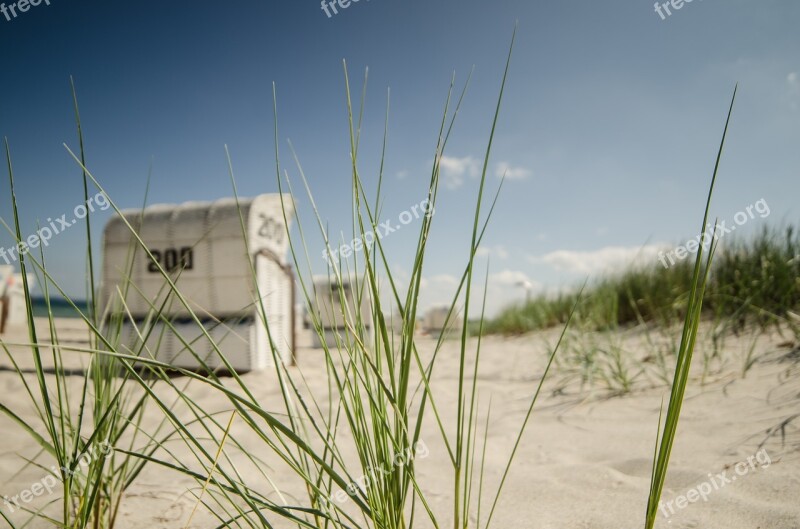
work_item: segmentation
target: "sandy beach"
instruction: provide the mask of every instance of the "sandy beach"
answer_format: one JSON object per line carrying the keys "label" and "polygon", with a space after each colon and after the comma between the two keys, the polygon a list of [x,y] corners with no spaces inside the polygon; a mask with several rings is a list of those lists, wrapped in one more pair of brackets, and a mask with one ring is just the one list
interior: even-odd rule
{"label": "sandy beach", "polygon": [[[688,388],[657,527],[668,528],[800,529],[800,367],[797,354],[780,335],[765,336],[756,343],[756,362],[743,378],[737,361],[746,338],[727,340],[723,364],[706,378],[704,386],[696,376]],[[660,404],[668,398],[666,387],[644,381],[627,394],[616,396],[602,387],[582,388],[578,382],[564,382],[563,367],[554,366],[531,418],[491,526],[548,529],[632,529],[643,525]],[[486,499],[491,498],[547,359],[548,344],[556,343],[558,330],[511,338],[491,337],[484,340],[479,375],[482,410],[492,401],[485,472]],[[150,465],[124,497],[118,528],[183,528],[196,501],[187,489],[197,490],[197,484],[184,476]],[[0,458],[1,495],[13,496],[42,478],[42,469],[24,466],[23,458],[41,456],[21,428],[5,416],[0,416],[0,430],[5,440]],[[434,423],[429,419],[422,439],[430,452],[416,464],[433,509],[446,520],[452,505],[452,469]],[[444,345],[433,381],[434,395],[446,425],[453,422],[458,343],[451,340]],[[0,385],[3,403],[18,412],[24,420],[36,425],[21,383],[5,355],[0,362]],[[302,371],[311,392],[324,402],[326,376],[320,350],[304,348],[298,352],[297,374]],[[261,455],[276,469],[273,479],[292,491],[292,481],[280,481],[287,476],[246,426],[235,423],[231,432],[251,453]],[[279,402],[277,383],[272,372],[250,372],[243,377],[261,403]],[[230,408],[227,401],[193,382],[187,390],[208,412]],[[57,322],[62,342],[80,343],[84,334],[78,321],[61,319]],[[641,330],[634,329],[620,335],[625,350],[646,352]],[[67,383],[78,385],[86,355],[75,354],[67,367],[74,370]],[[235,449],[228,454],[255,483],[265,484]],[[192,527],[213,527],[215,520],[201,507],[191,522]],[[32,366],[30,351],[16,346],[10,349],[20,366]],[[423,354],[430,354],[436,341],[424,336],[417,342]],[[161,418],[158,410],[151,407],[145,424],[155,425]],[[24,334],[5,335],[5,342],[24,341]],[[177,439],[171,445],[177,454],[186,453]],[[427,527],[424,514],[419,514],[417,527]],[[348,437],[342,433],[341,446],[347,446]],[[50,527],[43,521],[28,527]],[[274,527],[290,526],[277,519]],[[694,360],[701,356],[702,342]]]}

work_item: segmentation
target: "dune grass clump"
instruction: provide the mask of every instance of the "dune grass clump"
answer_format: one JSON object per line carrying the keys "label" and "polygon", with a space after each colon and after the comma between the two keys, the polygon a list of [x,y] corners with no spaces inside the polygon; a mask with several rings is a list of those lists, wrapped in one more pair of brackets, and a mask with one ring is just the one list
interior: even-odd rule
{"label": "dune grass clump", "polygon": [[[0,344],[23,388],[23,399],[15,405],[0,403],[0,412],[25,431],[39,454],[25,463],[42,474],[40,483],[47,484],[48,493],[42,502],[29,504],[13,498],[8,512],[0,510],[0,514],[11,527],[25,527],[36,519],[44,519],[56,527],[109,529],[115,526],[123,495],[145,466],[147,461],[118,452],[118,448],[136,449],[146,455],[160,445],[141,433],[140,427],[148,410],[148,395],[129,383],[128,375],[119,377],[120,369],[113,356],[101,353],[115,351],[120,337],[120,326],[104,326],[95,295],[94,261],[91,240],[91,214],[85,218],[87,267],[86,305],[78,305],[69,298],[48,273],[42,247],[38,254],[19,252],[26,307],[28,343],[11,343],[0,339]],[[87,326],[87,344],[83,346],[61,343],[56,322],[57,314],[50,296],[59,300],[59,315],[66,310],[81,317]],[[5,154],[12,201],[14,228],[7,227],[18,243],[23,240],[14,181],[14,171],[8,139],[5,140]],[[35,309],[28,278],[28,272],[36,276],[44,294],[44,309]],[[73,367],[66,368],[68,355],[83,354],[83,373],[79,384],[72,384]],[[77,125],[81,165],[85,166],[84,144],[75,88],[73,83],[74,112]],[[35,310],[43,311],[47,325],[43,335],[35,323]],[[32,371],[18,363],[18,356],[31,355],[34,365]],[[22,412],[26,406],[33,408],[36,422],[23,419]],[[87,171],[83,171],[84,199],[88,200],[89,180]],[[159,435],[164,425],[163,421],[150,435]]]}
{"label": "dune grass clump", "polygon": [[[751,239],[726,239],[714,262],[713,274],[707,287],[704,315],[712,319],[731,319],[736,329],[741,329],[749,322],[756,322],[763,327],[786,323],[789,312],[800,310],[800,234],[795,226],[790,225],[782,229],[766,226]],[[693,277],[693,263],[689,260],[681,260],[666,269],[656,259],[650,265],[632,265],[621,273],[603,276],[591,282],[576,312],[576,320],[584,322],[591,330],[608,330],[623,326],[645,323],[669,327],[679,324],[685,316]],[[527,302],[507,307],[484,325],[484,332],[492,334],[520,334],[563,324],[566,317],[565,308],[575,301],[575,294],[561,293],[556,296],[538,296]]]}
{"label": "dune grass clump", "polygon": [[[414,332],[432,217],[425,216],[420,228],[409,282],[401,286],[388,264],[382,240],[378,239],[352,260],[332,262],[328,272],[332,292],[339,292],[344,331],[334,336],[335,344],[328,344],[319,314],[310,309],[311,324],[322,345],[321,360],[326,368],[328,389],[324,396],[311,394],[300,371],[288,368],[275,358],[272,376],[281,393],[278,402],[261,403],[248,388],[247,381],[234,374],[233,385],[212,375],[207,378],[179,369],[228,399],[244,429],[259,440],[260,445],[247,451],[264,454],[249,461],[263,479],[261,487],[242,479],[242,464],[231,465],[235,447],[222,449],[223,439],[237,440],[241,434],[210,423],[203,426],[204,439],[156,395],[152,396],[182,434],[196,464],[154,456],[146,459],[194,478],[203,491],[198,496],[223,526],[265,527],[277,516],[301,527],[366,527],[399,529],[413,526],[420,517],[437,527],[443,524],[442,514],[432,511],[427,488],[417,480],[417,456],[435,442],[442,447],[452,467],[452,509],[445,519],[455,527],[469,527],[477,515],[477,526],[490,527],[507,474],[541,389],[541,382],[530,397],[529,406],[495,493],[488,496],[482,480],[487,431],[480,416],[483,402],[477,397],[481,346],[480,334],[472,340],[468,325],[463,325],[459,345],[457,398],[454,422],[447,423],[432,382],[443,339],[429,355],[418,350]],[[454,317],[461,302],[466,323],[473,298],[473,262],[495,202],[485,206],[486,173],[510,61],[509,55],[486,151],[475,208],[471,239],[461,280],[452,301],[448,320]],[[352,219],[356,238],[377,229],[381,196],[368,197],[357,163],[363,96],[359,116],[355,119],[346,67],[345,78],[351,149]],[[439,188],[440,163],[467,87],[453,106],[451,83],[426,194],[430,206],[434,208]],[[290,247],[295,267],[311,266],[303,224],[298,216],[299,241],[292,240]],[[303,273],[298,277],[301,294],[310,308],[317,297],[318,282],[307,282]],[[295,190],[279,162],[276,101],[276,172],[279,189]],[[298,157],[294,155],[296,167],[316,214],[315,202]],[[204,424],[198,405],[187,398],[186,402]],[[220,447],[214,458],[205,441],[210,439]],[[158,370],[167,367],[154,360],[140,361]],[[330,247],[323,222],[317,217],[320,233]],[[352,285],[354,300],[346,298],[344,284]],[[369,322],[359,307],[363,302],[369,304]],[[395,332],[389,313],[399,318],[399,332]],[[551,353],[549,368],[558,346]]]}
{"label": "dune grass clump", "polygon": [[721,252],[716,261],[709,304],[711,310],[736,318],[742,323],[749,317],[763,327],[789,318],[789,312],[800,310],[800,233],[796,226],[789,225],[782,229],[765,227],[752,239],[735,239]]}
{"label": "dune grass clump", "polygon": [[[577,300],[577,294],[562,292],[553,297],[541,295],[533,298],[520,305],[515,305],[504,308],[498,315],[483,322],[483,333],[488,334],[503,334],[508,335],[521,334],[535,330],[540,330],[562,325],[566,321],[570,308]],[[581,305],[585,306],[587,297],[591,293],[587,292],[584,296]]]}
{"label": "dune grass clump", "polygon": [[[28,310],[30,341],[36,362],[35,377],[44,407],[37,410],[42,426],[28,425],[8,407],[3,409],[61,464],[67,464],[98,440],[113,447],[111,458],[99,459],[79,481],[71,480],[72,473],[63,476],[62,513],[49,519],[65,528],[113,527],[124,492],[146,463],[156,464],[196,481],[196,503],[218,520],[220,527],[269,527],[276,517],[302,527],[411,527],[421,515],[439,527],[441,514],[432,511],[425,488],[417,481],[416,456],[437,439],[451,462],[453,507],[449,517],[455,527],[467,527],[477,512],[479,525],[489,526],[497,508],[499,496],[542,385],[536,388],[495,494],[487,497],[482,478],[487,428],[479,433],[481,402],[477,395],[481,339],[472,340],[466,323],[460,338],[458,395],[454,423],[446,423],[431,383],[442,341],[430,357],[419,353],[413,336],[432,216],[426,216],[421,224],[410,280],[405,286],[398,283],[388,264],[381,240],[352,262],[333,262],[328,274],[333,285],[353,284],[356,304],[368,303],[371,323],[342,296],[341,303],[346,331],[336,337],[335,347],[327,344],[320,319],[312,312],[312,326],[322,339],[329,391],[325,397],[309,394],[300,373],[283,365],[273,347],[274,380],[281,392],[278,402],[260,403],[244,378],[231,369],[232,379],[221,379],[198,354],[194,356],[206,374],[175,368],[158,360],[157,351],[131,350],[120,340],[122,326],[133,328],[143,344],[157,321],[192,353],[199,345],[180,336],[163,305],[155,306],[145,323],[115,313],[99,315],[93,287],[86,308],[71,303],[90,331],[89,346],[72,348],[91,358],[81,390],[81,405],[75,410],[63,385],[66,375],[58,371],[61,360],[53,312],[48,311],[56,374],[48,380],[30,304]],[[487,168],[511,57],[510,52],[487,146],[475,209],[470,246],[464,250],[467,261],[447,319],[455,317],[457,303],[463,303],[465,324],[473,298],[473,262],[495,202],[486,204]],[[354,235],[377,230],[380,190],[373,202],[367,196],[357,163],[361,116],[355,121],[347,75],[346,88],[351,144]],[[442,158],[467,87],[453,105],[451,83],[426,196],[432,208],[436,203]],[[233,411],[227,423],[202,407],[173,376],[176,372],[225,398]],[[185,442],[182,455],[169,449],[166,437],[143,426],[145,404],[151,403]],[[178,287],[178,277],[156,264],[171,302],[184,306],[225,365],[225,358]],[[247,481],[233,462],[235,454],[242,455],[263,479],[263,487]],[[43,256],[22,261],[23,275],[29,262],[42,274],[47,300],[51,286],[63,294],[48,274]],[[85,192],[90,184],[105,192],[86,164],[81,134],[79,156],[69,151],[83,172]],[[304,256],[310,268],[302,224],[299,243],[291,242],[292,258],[298,269]],[[242,446],[233,424],[255,435],[261,444],[258,448]],[[279,188],[292,187],[277,158],[277,106],[276,102],[276,174]],[[300,290],[309,306],[316,297],[315,286],[300,276]],[[130,250],[152,256],[133,226],[127,224],[137,245]],[[125,306],[126,290],[137,286],[130,282],[119,288],[116,303]],[[91,228],[87,223],[87,255],[92,263]],[[397,335],[387,314],[397,315],[401,322]],[[311,192],[297,158],[297,167],[313,205]],[[86,283],[94,285],[94,271],[90,266]],[[22,239],[16,208],[16,240]],[[25,370],[17,369],[22,382],[28,385]],[[262,305],[261,322],[270,331]],[[91,413],[84,413],[87,401],[94,403]],[[256,305],[266,293],[254,292]],[[388,288],[388,302],[384,301],[381,288]],[[8,156],[14,206],[13,174]],[[429,416],[435,427],[423,427]],[[42,510],[30,515],[48,517]]]}
{"label": "dune grass clump", "polygon": [[[592,280],[585,289],[575,316],[588,330],[611,330],[619,327],[644,321],[671,324],[677,321],[682,313],[679,309],[691,285],[692,273],[691,262],[682,261],[666,270],[659,265],[647,266],[634,266],[619,274],[598,277]],[[501,310],[499,314],[485,322],[484,329],[487,334],[519,334],[562,325],[566,316],[565,309],[577,300],[577,294],[564,290],[554,295],[540,295],[520,304],[511,305]]]}

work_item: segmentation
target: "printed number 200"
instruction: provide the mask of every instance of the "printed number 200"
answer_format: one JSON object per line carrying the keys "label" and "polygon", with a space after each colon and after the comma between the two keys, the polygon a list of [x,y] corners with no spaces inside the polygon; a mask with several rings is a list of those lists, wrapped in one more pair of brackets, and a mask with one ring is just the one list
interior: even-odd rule
{"label": "printed number 200", "polygon": [[179,249],[171,248],[164,250],[150,250],[153,258],[148,265],[148,272],[153,273],[158,273],[159,271],[157,264],[160,264],[165,271],[172,272],[180,269],[189,270],[193,269],[193,249],[190,247],[183,247]]}

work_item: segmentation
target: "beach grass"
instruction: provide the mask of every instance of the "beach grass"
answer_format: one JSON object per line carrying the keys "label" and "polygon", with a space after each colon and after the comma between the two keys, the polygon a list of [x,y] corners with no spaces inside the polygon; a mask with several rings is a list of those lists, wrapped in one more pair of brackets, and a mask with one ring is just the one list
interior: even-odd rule
{"label": "beach grass", "polygon": [[[485,299],[476,298],[476,282],[486,285],[487,277],[477,278],[474,262],[501,189],[490,189],[487,174],[512,58],[512,40],[487,140],[473,212],[470,241],[447,317],[464,319],[457,340],[456,396],[451,410],[439,399],[435,379],[446,338],[440,337],[430,354],[421,353],[415,332],[433,215],[425,216],[420,224],[410,276],[402,281],[389,264],[384,242],[379,239],[350,260],[338,259],[327,270],[330,293],[338,292],[344,329],[329,343],[320,315],[312,309],[320,286],[313,278],[306,236],[307,225],[294,208],[283,207],[287,227],[291,210],[298,226],[296,238],[289,231],[291,259],[298,273],[298,290],[309,309],[312,330],[320,340],[327,392],[312,393],[301,368],[283,365],[272,335],[257,280],[253,302],[273,345],[270,379],[276,384],[278,398],[265,402],[256,397],[252,380],[237,373],[181,291],[178,277],[153,260],[163,282],[164,302],[154,303],[144,323],[126,312],[126,291],[137,287],[131,281],[120,287],[111,306],[101,308],[95,295],[90,223],[86,225],[89,288],[86,307],[69,302],[88,328],[89,346],[60,345],[53,312],[48,310],[49,336],[45,339],[36,333],[27,282],[29,349],[36,364],[31,374],[18,366],[11,348],[26,345],[1,343],[24,386],[40,423],[29,424],[7,405],[1,408],[46,454],[30,463],[46,470],[49,457],[60,467],[58,478],[63,484],[60,512],[31,510],[28,514],[65,528],[113,528],[126,492],[147,465],[196,483],[190,490],[196,501],[186,525],[201,511],[219,527],[272,527],[277,517],[296,527],[404,529],[418,525],[490,528],[501,505],[500,498],[544,384],[573,323],[578,331],[615,328],[632,321],[652,320],[669,324],[683,318],[674,374],[664,371],[672,389],[666,414],[653,424],[658,433],[646,513],[646,529],[653,526],[676,432],[706,293],[713,292],[713,243],[707,256],[700,250],[693,266],[676,264],[663,282],[654,271],[631,273],[625,280],[609,279],[583,290],[551,299],[539,298],[492,321],[484,317]],[[519,332],[562,325],[537,384],[532,387],[496,484],[485,481],[491,404],[479,394],[482,342],[487,332]],[[377,228],[384,164],[377,176],[377,195],[369,197],[358,161],[367,76],[358,106],[353,103],[347,64],[343,67],[350,145],[353,236],[363,238]],[[134,329],[143,344],[156,327],[175,336],[196,360],[201,370],[177,369],[143,346],[134,350],[121,341],[125,325]],[[447,92],[429,182],[421,191],[434,209],[439,191],[441,164],[469,83],[456,93],[454,78]],[[303,188],[313,209],[316,227],[327,245],[331,244],[299,157],[292,146],[295,179],[280,161],[277,91],[273,85],[275,176],[279,192]],[[745,278],[719,295],[728,308],[745,305],[782,318],[793,294],[765,285],[762,297],[748,295]],[[432,507],[430,486],[418,470],[419,459],[433,447],[449,462],[450,507],[445,514]],[[224,377],[198,354],[199,342],[182,337],[166,309],[171,302],[185,309],[202,335],[197,340],[210,345],[230,376]],[[618,346],[602,353],[608,385],[629,392],[638,375]],[[76,393],[69,389],[61,367],[64,352],[77,352],[88,358],[88,368]],[[30,264],[39,274],[47,300],[52,293],[69,299],[48,274],[44,254],[21,256],[23,278]],[[106,192],[87,164],[76,98],[79,150],[70,154],[82,172],[85,197],[92,186]],[[9,142],[5,143],[17,241],[22,241]],[[131,263],[136,252],[154,258],[134,226],[125,221],[132,235]],[[208,410],[197,394],[215,394],[227,405],[221,410]],[[77,473],[78,462],[100,444],[110,450],[104,457],[91,457],[86,468]],[[798,247],[791,231],[784,248],[772,255],[775,264]],[[753,274],[762,269],[746,255],[736,262]],[[233,162],[226,150],[231,182],[238,200]],[[781,269],[779,282],[791,284],[791,269]],[[44,356],[51,353],[55,374],[46,372]],[[705,211],[704,227],[709,214],[715,171]],[[599,357],[593,355],[582,362],[589,371]],[[354,298],[345,297],[344,285],[352,285]],[[13,528],[25,525],[15,521],[3,515]],[[381,159],[385,159],[386,131]]]}
{"label": "beach grass", "polygon": [[[652,529],[656,521],[664,485],[674,444],[692,364],[692,360],[702,316],[702,309],[707,285],[717,244],[715,236],[716,228],[710,234],[705,231],[709,220],[712,199],[736,98],[738,85],[732,96],[708,193],[704,215],[700,230],[702,238],[695,260],[691,286],[676,364],[668,405],[663,424],[659,415],[658,432],[645,519],[645,529]],[[705,250],[706,242],[708,246],[707,256]]]}
{"label": "beach grass", "polygon": [[[18,407],[33,406],[39,424],[31,424],[9,405],[0,404],[0,410],[27,433],[41,456],[27,462],[44,474],[40,483],[60,483],[61,494],[57,501],[33,508],[14,503],[20,512],[30,516],[18,524],[23,527],[36,518],[48,520],[58,528],[114,527],[124,492],[141,471],[145,462],[115,451],[115,447],[135,446],[141,437],[139,428],[147,411],[147,395],[130,385],[126,376],[118,377],[119,371],[113,356],[98,354],[101,350],[113,351],[121,327],[101,329],[95,290],[94,258],[91,240],[91,214],[86,215],[87,286],[86,305],[79,306],[64,293],[50,275],[41,246],[38,257],[32,253],[20,252],[20,266],[26,302],[28,342],[19,344],[0,342],[5,354],[18,376],[28,402],[17,402]],[[59,298],[84,320],[88,329],[86,346],[61,344],[50,295]],[[35,323],[29,274],[36,276],[43,292],[47,325],[45,336],[40,335]],[[17,242],[23,240],[14,181],[14,171],[9,143],[6,139],[5,150],[14,220],[13,232]],[[78,386],[71,383],[64,355],[76,352],[86,354],[85,375]],[[72,87],[81,163],[84,167],[86,158],[76,92],[73,83]],[[27,369],[18,364],[16,357],[26,348],[34,362],[32,381]],[[84,170],[82,181],[85,198],[91,184]],[[13,528],[17,525],[3,512],[3,517]],[[61,506],[56,512],[49,507],[56,503]],[[138,446],[145,454],[152,448]],[[158,436],[161,425],[152,432]]]}
{"label": "beach grass", "polygon": [[[402,286],[389,266],[381,240],[352,262],[333,262],[328,271],[331,286],[341,293],[345,284],[354,285],[356,308],[340,293],[344,330],[329,347],[318,315],[310,311],[313,329],[320,335],[328,377],[328,394],[321,398],[305,391],[302,374],[284,366],[273,347],[273,370],[281,395],[279,403],[260,403],[203,328],[203,339],[210,342],[233,377],[225,381],[196,354],[205,374],[173,368],[145,351],[131,351],[118,341],[125,317],[124,288],[111,311],[99,318],[94,292],[87,293],[88,305],[80,313],[91,333],[90,346],[82,350],[92,358],[81,394],[94,400],[94,421],[88,439],[79,433],[88,430],[82,423],[72,427],[75,444],[87,446],[99,439],[115,444],[113,453],[135,469],[122,483],[129,484],[144,464],[155,464],[193,479],[198,483],[197,502],[206,506],[223,526],[265,527],[277,515],[301,527],[411,527],[421,515],[437,528],[442,525],[439,514],[431,510],[425,486],[417,481],[416,458],[431,442],[441,443],[452,466],[452,527],[469,527],[471,514],[484,505],[485,527],[490,527],[503,486],[542,387],[541,381],[533,394],[496,492],[488,494],[482,480],[487,437],[478,435],[482,401],[478,395],[481,336],[472,337],[467,324],[473,299],[474,259],[499,192],[487,193],[487,170],[511,59],[510,50],[487,143],[479,189],[475,201],[472,234],[460,285],[453,297],[449,318],[461,313],[464,319],[459,348],[458,395],[453,423],[446,421],[431,383],[443,339],[427,359],[417,349],[414,332],[432,215],[426,215],[421,224],[410,280]],[[114,527],[115,517],[105,514],[124,491],[114,466],[99,461],[78,491],[65,479],[63,525],[71,527]],[[367,197],[359,170],[358,153],[366,80],[357,119],[345,64],[345,81],[351,148],[353,234],[362,237],[377,228],[379,196]],[[249,457],[270,486],[262,491],[245,482],[231,461],[230,452],[252,453],[240,446],[233,419],[261,440],[263,449],[285,466],[281,481],[265,467],[262,458]],[[424,191],[431,208],[435,208],[442,159],[468,84],[454,99],[454,80],[447,94],[429,184]],[[234,412],[226,426],[173,380],[175,372],[227,399]],[[183,440],[190,455],[176,456],[154,432],[144,432],[140,421],[145,403],[151,403]],[[52,423],[73,413],[65,397],[40,413],[52,440],[36,439],[47,448],[62,441]],[[157,265],[167,294],[191,313],[198,327],[204,327],[177,286],[177,278]],[[78,117],[80,151],[70,153],[83,173],[85,195],[90,184],[105,192],[87,166]],[[309,260],[302,223],[298,223],[299,240],[291,243],[292,260],[298,269]],[[275,101],[276,176],[279,189],[294,189],[278,158],[277,95]],[[128,428],[147,439],[145,446],[118,446],[123,434],[114,428]],[[167,331],[178,334],[163,306],[154,304],[149,320],[163,324]],[[312,305],[318,286],[299,275],[300,292],[308,305]],[[42,362],[36,362],[36,372],[42,395],[50,396]],[[135,246],[130,251],[151,253],[129,223]],[[296,167],[312,204],[315,200],[296,155]],[[305,501],[290,502],[297,484],[306,494]],[[35,262],[47,285],[53,284],[43,263]],[[394,314],[401,321],[398,336],[387,314]],[[153,328],[128,321],[142,336]],[[39,343],[30,310],[31,344]],[[268,332],[270,324],[261,305],[258,312]],[[363,302],[369,306],[369,322],[358,308]],[[233,164],[228,155],[231,180],[236,194]],[[328,243],[322,220],[316,216],[320,232]],[[423,423],[430,415],[435,426],[431,431]],[[476,299],[477,313],[483,315],[483,302]],[[132,402],[123,397],[129,391],[139,399]],[[190,413],[176,413],[177,401]],[[90,266],[88,284],[94,285],[94,272]],[[184,346],[193,353],[195,344],[184,340]],[[558,346],[552,350],[544,380]],[[264,294],[257,291],[254,303],[260,303]],[[83,405],[76,420],[83,421]],[[116,496],[100,493],[114,489]]]}
{"label": "beach grass", "polygon": [[[310,309],[311,326],[320,339],[329,392],[323,397],[307,393],[301,373],[287,367],[273,354],[274,380],[279,384],[281,400],[268,406],[256,400],[243,381],[234,374],[238,391],[234,391],[212,373],[207,377],[183,373],[227,397],[247,430],[261,441],[262,449],[285,467],[283,483],[269,479],[262,490],[243,482],[233,467],[212,457],[195,431],[155,396],[202,465],[201,469],[153,457],[145,458],[198,480],[205,495],[216,500],[215,512],[222,525],[262,526],[268,523],[266,514],[277,515],[303,527],[361,527],[392,528],[411,527],[420,516],[435,527],[442,526],[441,514],[432,510],[424,483],[418,482],[415,459],[435,441],[443,447],[452,467],[452,511],[450,517],[453,527],[470,527],[470,516],[483,505],[486,513],[485,528],[490,526],[508,473],[542,387],[541,382],[530,398],[530,404],[496,491],[488,496],[481,480],[487,435],[477,435],[481,404],[478,394],[481,336],[472,337],[466,324],[460,336],[458,386],[454,423],[447,424],[431,382],[443,340],[439,340],[431,357],[421,356],[414,333],[432,215],[426,215],[421,223],[410,279],[402,286],[387,261],[383,242],[377,238],[374,247],[365,247],[357,260],[332,262],[328,272],[330,292],[339,292],[344,331],[334,337],[335,344],[328,344],[320,315],[312,309],[319,285],[298,275],[299,290]],[[511,59],[509,54],[487,146],[474,212],[471,242],[465,252],[466,264],[451,304],[449,318],[460,312],[468,322],[474,282],[474,260],[497,196],[484,193],[494,134]],[[365,91],[358,112],[352,104],[349,75],[344,67],[351,155],[352,213],[354,236],[363,238],[377,228],[379,196],[367,197],[358,162],[360,127]],[[442,119],[429,184],[424,191],[431,208],[435,208],[442,158],[467,88],[454,100],[451,82]],[[298,270],[306,264],[312,274],[303,223],[297,216],[299,240],[290,242],[291,259]],[[294,185],[278,159],[277,93],[274,98],[276,173],[279,190],[294,193]],[[315,200],[298,157],[294,154],[296,169],[316,215]],[[224,432],[214,423],[205,430],[220,441]],[[315,221],[325,242],[330,246],[322,218]],[[394,314],[400,321],[398,334],[387,314]],[[355,300],[345,297],[345,285],[352,285]],[[156,361],[142,360],[159,371],[166,367]],[[545,376],[559,347],[553,347]],[[305,500],[296,499],[297,490],[305,490]],[[368,317],[359,308],[363,302],[369,306]],[[426,427],[424,421],[431,415],[434,428]],[[228,157],[231,178],[235,188],[233,165]],[[262,323],[270,330],[261,306]],[[382,176],[377,177],[379,191]]]}
{"label": "beach grass", "polygon": [[[751,237],[727,238],[719,248],[707,287],[703,314],[709,319],[723,321],[732,329],[741,330],[750,322],[765,328],[788,324],[789,313],[800,309],[800,235],[797,227],[791,224],[781,227],[766,225]],[[678,261],[666,269],[655,258],[651,264],[634,263],[619,273],[606,275],[593,279],[584,291],[584,298],[577,310],[576,318],[590,329],[599,331],[646,323],[668,328],[682,322],[686,312],[693,279],[693,262],[689,260]],[[484,333],[513,335],[544,329],[563,324],[576,295],[567,290],[553,295],[539,295],[526,302],[509,305],[484,323]]]}

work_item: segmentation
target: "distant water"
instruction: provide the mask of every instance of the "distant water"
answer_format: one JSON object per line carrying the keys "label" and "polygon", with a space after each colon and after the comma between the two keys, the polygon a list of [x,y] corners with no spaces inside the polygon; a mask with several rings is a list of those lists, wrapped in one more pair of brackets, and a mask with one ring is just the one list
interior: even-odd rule
{"label": "distant water", "polygon": [[[63,318],[76,318],[80,317],[73,307],[69,303],[62,299],[58,298],[51,298],[50,303],[50,311],[54,317]],[[48,317],[48,310],[45,298],[32,298],[32,308],[35,317]],[[86,306],[86,301],[80,300],[73,300],[74,303],[84,311]]]}

